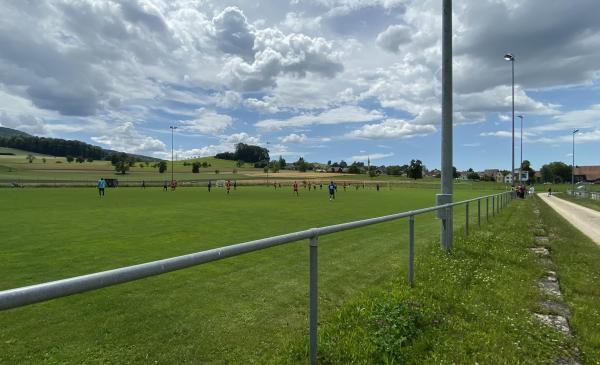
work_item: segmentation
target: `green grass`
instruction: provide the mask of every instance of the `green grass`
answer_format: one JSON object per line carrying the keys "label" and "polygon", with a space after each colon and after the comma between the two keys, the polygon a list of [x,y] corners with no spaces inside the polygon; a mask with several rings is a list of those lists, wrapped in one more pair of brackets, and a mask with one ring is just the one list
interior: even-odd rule
{"label": "green grass", "polygon": [[[323,319],[319,339],[319,360],[321,364],[545,364],[554,363],[557,358],[577,358],[573,345],[578,344],[589,364],[595,364],[598,358],[598,287],[592,283],[597,282],[598,265],[591,271],[592,276],[578,282],[589,270],[592,263],[598,260],[598,252],[582,265],[563,270],[563,265],[570,265],[575,257],[583,254],[571,253],[571,258],[566,260],[556,257],[559,275],[566,288],[566,296],[569,301],[577,290],[582,290],[586,293],[579,303],[572,302],[576,312],[573,323],[576,333],[586,338],[574,340],[549,329],[534,319],[532,313],[540,308],[538,303],[543,299],[535,283],[545,271],[528,248],[534,245],[532,229],[539,224],[532,213],[532,200],[515,202],[483,230],[476,231],[467,238],[457,236],[454,251],[448,255],[441,252],[436,242],[429,242],[417,256],[415,288],[408,287],[401,276],[385,289],[378,288],[366,291],[344,304],[333,316]],[[306,355],[306,341],[299,337],[290,343],[285,354],[275,359],[273,363],[301,363]],[[586,254],[592,252],[588,242],[583,245]],[[573,232],[567,230],[560,233],[566,235]]]}
{"label": "green grass", "polygon": [[578,197],[576,198],[566,194],[557,194],[556,196],[560,198],[580,205],[596,210],[600,211],[600,201],[591,199]]}
{"label": "green grass", "polygon": [[[305,337],[307,316],[308,242],[299,242],[156,277],[0,313],[0,363],[175,363],[263,363],[286,349],[287,341]],[[108,189],[106,198],[99,198],[95,189],[0,189],[0,200],[4,209],[0,212],[0,289],[7,289],[154,260],[293,231],[429,206],[434,203],[436,191],[429,189],[411,189],[340,191],[335,202],[329,202],[325,191],[301,191],[301,198],[294,197],[289,189],[273,190],[262,187],[243,187],[227,196],[221,188],[207,194],[205,189],[191,188],[165,193],[159,189]],[[320,241],[320,313],[323,319],[333,316],[336,308],[368,288],[385,287],[391,279],[405,276],[407,223],[403,220],[323,237]],[[417,217],[417,252],[423,254],[422,244],[438,235],[439,223],[430,215]],[[457,190],[455,199],[461,199],[482,195],[481,191]],[[460,227],[465,212],[457,208],[456,227]]]}
{"label": "green grass", "polygon": [[583,363],[595,365],[600,363],[600,247],[574,227],[568,223],[543,202],[539,200],[542,221],[551,238],[549,245],[554,263],[557,269],[558,276],[563,294],[572,311],[571,324],[574,328],[575,338],[578,346],[581,351]]}

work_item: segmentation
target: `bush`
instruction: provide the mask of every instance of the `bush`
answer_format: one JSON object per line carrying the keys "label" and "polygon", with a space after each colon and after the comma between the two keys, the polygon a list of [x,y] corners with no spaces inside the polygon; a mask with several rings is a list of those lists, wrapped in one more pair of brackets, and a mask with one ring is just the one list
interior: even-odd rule
{"label": "bush", "polygon": [[200,168],[201,164],[198,162],[194,162],[192,165],[192,172],[194,173],[198,173],[200,172]]}

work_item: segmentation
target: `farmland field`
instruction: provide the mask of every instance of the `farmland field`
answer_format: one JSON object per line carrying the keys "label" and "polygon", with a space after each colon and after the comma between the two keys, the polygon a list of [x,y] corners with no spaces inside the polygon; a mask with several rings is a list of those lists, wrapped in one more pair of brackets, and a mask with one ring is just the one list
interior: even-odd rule
{"label": "farmland field", "polygon": [[[286,341],[300,341],[305,338],[307,323],[308,242],[298,242],[164,275],[0,313],[0,363],[233,363],[262,363],[285,347]],[[302,189],[298,198],[288,189],[274,190],[264,187],[242,187],[227,196],[222,189],[185,188],[174,192],[162,192],[160,188],[132,188],[108,189],[105,198],[99,198],[94,188],[51,189],[0,189],[0,262],[0,290],[131,265],[288,232],[434,205],[436,191],[432,189],[367,189],[339,191],[335,202],[328,201],[325,190],[310,191]],[[405,275],[407,255],[407,221],[402,220],[322,237],[319,250],[320,321],[326,322],[336,308],[358,291],[383,285],[394,277]],[[430,214],[416,217],[417,256],[422,243],[438,236],[439,224]],[[456,201],[492,192],[459,188],[454,195]],[[463,222],[464,208],[457,208],[455,228]]]}

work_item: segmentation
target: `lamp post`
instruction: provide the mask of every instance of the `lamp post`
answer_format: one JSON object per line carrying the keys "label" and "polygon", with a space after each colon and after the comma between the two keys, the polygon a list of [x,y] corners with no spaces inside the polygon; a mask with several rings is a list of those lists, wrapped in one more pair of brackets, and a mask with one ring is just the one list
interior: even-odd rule
{"label": "lamp post", "polygon": [[514,171],[514,124],[515,119],[514,104],[514,68],[515,56],[510,53],[504,54],[504,59],[511,62],[512,70],[512,154],[511,165],[512,169],[511,170],[512,184],[513,188],[515,186]]}
{"label": "lamp post", "polygon": [[574,129],[572,132],[572,179],[572,196],[575,196],[575,183],[574,179],[575,161],[575,134],[580,130],[578,129]]}
{"label": "lamp post", "polygon": [[174,138],[174,130],[178,128],[175,126],[170,126],[170,128],[172,132],[172,147],[171,172],[171,184],[174,180],[174,158],[173,160],[174,152],[174,142],[173,144]]}
{"label": "lamp post", "polygon": [[[453,199],[453,106],[453,100],[452,95],[453,91],[452,48],[452,0],[443,0],[442,21],[442,116],[441,139],[441,189],[440,193],[436,195],[436,204],[441,205],[451,203]],[[453,239],[453,213],[451,208],[438,211],[438,217],[441,221],[441,228],[440,232],[441,244],[443,250],[448,251],[452,249]]]}
{"label": "lamp post", "polygon": [[523,120],[524,116],[523,115],[519,115],[516,117],[520,118],[520,156],[519,175],[519,183],[522,183],[522,178],[523,158]]}

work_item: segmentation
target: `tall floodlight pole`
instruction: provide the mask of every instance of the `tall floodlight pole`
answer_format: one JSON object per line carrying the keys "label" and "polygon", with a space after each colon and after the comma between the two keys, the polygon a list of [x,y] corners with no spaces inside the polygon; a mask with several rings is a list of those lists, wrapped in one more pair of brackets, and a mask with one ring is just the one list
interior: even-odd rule
{"label": "tall floodlight pole", "polygon": [[266,143],[267,145],[267,154],[268,154],[267,158],[267,185],[269,185],[269,172],[270,158],[270,154],[269,156],[268,151],[268,146],[270,142],[267,141]]}
{"label": "tall floodlight pole", "polygon": [[170,126],[170,128],[172,131],[172,156],[171,163],[172,161],[171,168],[171,182],[175,181],[174,180],[174,157],[173,159],[174,153],[174,130],[178,128],[175,126]]}
{"label": "tall floodlight pole", "polygon": [[[442,105],[441,158],[441,193],[436,195],[436,201],[437,205],[447,204],[452,202],[453,186],[453,114],[452,47],[452,0],[443,0],[442,31]],[[438,210],[438,216],[441,220],[441,248],[447,251],[452,248],[453,240],[453,215],[452,208]]]}
{"label": "tall floodlight pole", "polygon": [[574,129],[572,133],[572,138],[573,142],[572,145],[572,196],[575,196],[575,183],[574,179],[575,163],[575,136],[579,129]]}
{"label": "tall floodlight pole", "polygon": [[512,186],[515,187],[514,168],[514,136],[515,132],[514,129],[515,115],[514,88],[515,84],[514,79],[514,69],[515,57],[510,52],[504,55],[504,59],[511,62],[512,74],[512,154],[511,165],[512,169],[511,170]]}
{"label": "tall floodlight pole", "polygon": [[522,178],[523,158],[523,115],[519,115],[516,117],[520,118],[520,156],[519,175],[519,183],[522,183]]}

